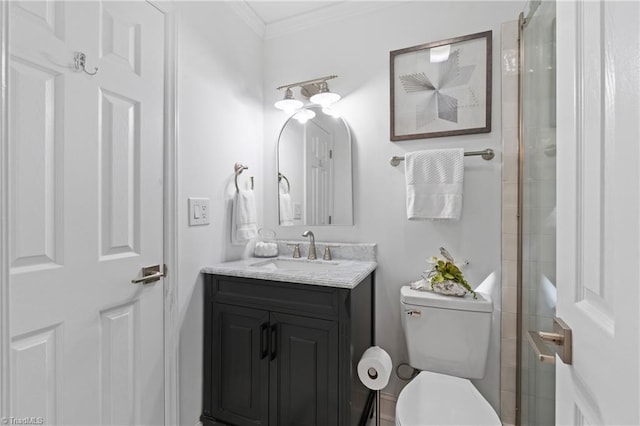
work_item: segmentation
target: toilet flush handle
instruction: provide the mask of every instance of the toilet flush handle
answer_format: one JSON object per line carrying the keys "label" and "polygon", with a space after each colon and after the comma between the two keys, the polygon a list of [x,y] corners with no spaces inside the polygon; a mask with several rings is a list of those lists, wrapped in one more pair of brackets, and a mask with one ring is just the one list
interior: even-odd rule
{"label": "toilet flush handle", "polygon": [[421,316],[421,311],[419,310],[412,309],[410,310],[405,310],[405,313],[410,316],[414,316],[419,317]]}

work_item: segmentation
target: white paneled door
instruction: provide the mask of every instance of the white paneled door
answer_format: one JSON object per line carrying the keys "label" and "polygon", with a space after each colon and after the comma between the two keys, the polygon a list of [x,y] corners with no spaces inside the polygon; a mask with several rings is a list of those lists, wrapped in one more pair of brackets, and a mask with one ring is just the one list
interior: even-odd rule
{"label": "white paneled door", "polygon": [[570,366],[557,359],[556,378],[556,422],[560,425],[640,425],[640,261],[640,176],[639,172],[640,106],[640,4],[636,2],[601,0],[557,1],[557,168],[557,230],[557,273],[558,297],[557,314],[573,329],[573,360]]}
{"label": "white paneled door", "polygon": [[[163,279],[146,285],[131,283],[144,266],[163,263],[163,185],[164,15],[147,2],[54,2],[17,1],[10,4],[9,69],[10,247],[11,414],[15,419],[34,418],[53,425],[126,425],[163,424],[164,414]],[[78,51],[84,53],[86,73],[73,62]]]}
{"label": "white paneled door", "polygon": [[306,163],[305,167],[306,173],[305,178],[306,198],[305,213],[306,223],[316,225],[327,225],[331,223],[333,192],[332,184],[333,180],[332,153],[332,134],[317,122],[309,121],[305,127],[305,149]]}

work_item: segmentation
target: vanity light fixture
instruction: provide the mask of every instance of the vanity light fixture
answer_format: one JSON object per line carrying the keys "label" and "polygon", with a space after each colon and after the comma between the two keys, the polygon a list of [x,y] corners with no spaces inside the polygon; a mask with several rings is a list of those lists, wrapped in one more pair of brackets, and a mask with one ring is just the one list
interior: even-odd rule
{"label": "vanity light fixture", "polygon": [[303,102],[294,98],[291,88],[286,88],[285,95],[284,99],[278,101],[273,105],[277,108],[282,110],[286,112],[291,112],[302,107],[303,106]]}
{"label": "vanity light fixture", "polygon": [[325,108],[328,107],[340,99],[340,95],[330,91],[326,81],[337,77],[337,75],[330,75],[323,77],[314,79],[280,86],[275,90],[285,90],[285,95],[284,99],[279,101],[274,104],[275,107],[284,111],[289,114],[302,107],[304,103],[295,99],[291,88],[300,87],[300,92],[303,97],[308,98],[312,103],[320,105]]}

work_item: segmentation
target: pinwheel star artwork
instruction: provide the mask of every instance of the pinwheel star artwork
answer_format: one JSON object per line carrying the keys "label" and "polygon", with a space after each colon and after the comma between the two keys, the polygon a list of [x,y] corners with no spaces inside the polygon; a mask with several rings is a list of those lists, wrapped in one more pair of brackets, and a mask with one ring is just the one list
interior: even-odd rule
{"label": "pinwheel star artwork", "polygon": [[[398,76],[406,93],[419,92],[424,92],[424,100],[416,105],[416,122],[418,128],[424,128],[437,118],[455,123],[458,123],[458,108],[471,108],[480,106],[478,99],[473,90],[468,84],[476,67],[475,65],[459,66],[459,50],[454,50],[446,61],[442,62],[439,67],[439,75],[434,79],[438,82],[434,84],[425,72],[402,75]],[[461,104],[453,92],[463,90],[466,100]]]}
{"label": "pinwheel star artwork", "polygon": [[[465,134],[490,132],[491,80],[491,31],[480,33],[403,49],[391,52],[392,91],[391,96],[391,137],[393,141]],[[443,48],[446,53],[442,58],[440,52]]]}

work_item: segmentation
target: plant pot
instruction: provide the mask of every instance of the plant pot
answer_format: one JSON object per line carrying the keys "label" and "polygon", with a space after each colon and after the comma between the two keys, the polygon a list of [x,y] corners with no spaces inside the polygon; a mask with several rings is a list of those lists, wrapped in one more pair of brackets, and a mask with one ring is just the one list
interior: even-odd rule
{"label": "plant pot", "polygon": [[435,292],[445,295],[451,296],[462,297],[466,295],[467,289],[461,284],[450,280],[446,280],[438,283],[433,283],[431,288]]}

